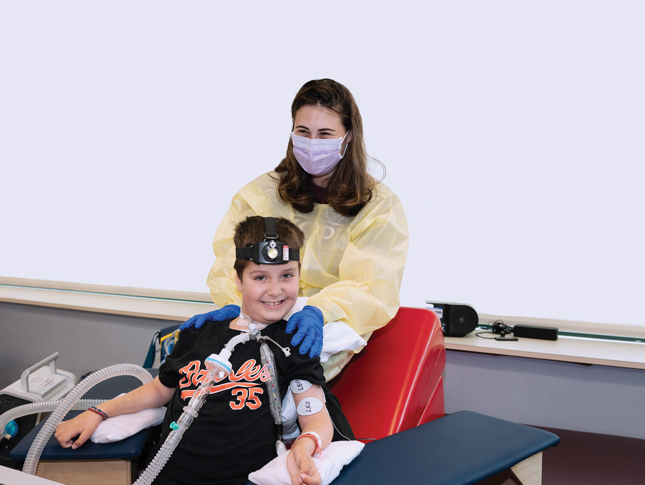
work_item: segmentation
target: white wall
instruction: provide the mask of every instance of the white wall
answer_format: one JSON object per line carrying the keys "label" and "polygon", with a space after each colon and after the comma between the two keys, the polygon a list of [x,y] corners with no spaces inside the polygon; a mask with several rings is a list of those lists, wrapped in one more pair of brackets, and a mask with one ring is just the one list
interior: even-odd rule
{"label": "white wall", "polygon": [[645,69],[643,58],[645,5],[638,1],[595,2],[563,0],[529,4],[509,1],[477,2],[326,2],[322,4],[249,2],[69,1],[2,2],[0,15],[0,275],[151,288],[206,291],[205,278],[213,260],[210,241],[232,195],[247,181],[275,166],[284,155],[290,128],[290,103],[298,88],[311,78],[331,77],[351,88],[362,110],[369,152],[388,166],[386,182],[400,195],[412,229],[409,260],[403,285],[403,305],[423,307],[426,299],[470,302],[479,312],[645,325],[638,306],[643,294],[645,231],[643,224]]}

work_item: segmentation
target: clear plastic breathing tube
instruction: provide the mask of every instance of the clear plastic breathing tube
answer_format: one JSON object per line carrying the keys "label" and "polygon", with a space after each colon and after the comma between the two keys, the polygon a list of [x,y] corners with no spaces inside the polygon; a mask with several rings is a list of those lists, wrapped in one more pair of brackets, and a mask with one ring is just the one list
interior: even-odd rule
{"label": "clear plastic breathing tube", "polygon": [[102,369],[91,374],[74,387],[60,403],[56,409],[47,420],[34,440],[25,460],[23,467],[23,472],[31,475],[35,474],[37,465],[43,450],[49,439],[64,417],[74,406],[85,393],[95,385],[112,377],[124,375],[128,375],[136,377],[144,384],[153,381],[150,373],[141,367],[133,364],[119,364]]}
{"label": "clear plastic breathing tube", "polygon": [[[251,339],[263,340],[256,327],[251,330],[251,335],[243,333],[231,339],[219,355],[213,354],[206,359],[205,364],[208,371],[177,422],[170,423],[172,430],[150,464],[133,485],[150,485],[164,467],[182,438],[184,433],[193,422],[215,383],[220,381],[231,374],[232,370],[229,359],[236,345],[247,342]],[[129,375],[139,378],[144,385],[153,379],[145,369],[132,364],[120,364],[97,371],[83,380],[63,400],[20,406],[31,410],[20,415],[46,411],[55,408],[54,412],[45,423],[32,444],[23,467],[23,472],[34,475],[39,460],[45,445],[66,414],[73,409],[82,409],[105,402],[105,400],[79,400],[79,398],[95,385],[112,377],[123,375]],[[271,378],[267,383],[270,393],[271,411],[277,426],[281,426],[281,408],[273,355],[265,341],[261,343],[261,353],[263,364],[269,363]],[[11,411],[2,415],[0,423],[16,418],[20,408],[15,408],[14,413],[10,415]],[[287,357],[290,353],[288,348],[281,348]],[[281,433],[279,433],[279,443],[281,443]]]}
{"label": "clear plastic breathing tube", "polygon": [[187,405],[183,408],[183,412],[177,421],[170,424],[172,430],[153,459],[142,474],[133,485],[148,485],[152,483],[168,461],[181,440],[184,433],[193,422],[215,383],[220,381],[231,374],[232,370],[231,364],[228,360],[237,344],[246,342],[250,339],[249,334],[243,333],[231,339],[219,355],[215,354],[210,355],[205,361],[205,365],[208,371]]}
{"label": "clear plastic breathing tube", "polygon": [[283,431],[282,414],[280,393],[278,385],[278,379],[274,357],[267,343],[263,341],[260,345],[261,360],[264,367],[266,365],[270,377],[266,382],[267,387],[269,394],[270,410],[273,417],[277,433],[276,450],[277,456],[287,451],[283,438]]}
{"label": "clear plastic breathing tube", "polygon": [[276,424],[281,424],[282,420],[281,405],[280,394],[278,386],[276,367],[273,354],[270,350],[268,345],[265,341],[260,344],[261,359],[263,366],[267,366],[270,377],[266,384],[270,394],[270,410]]}
{"label": "clear plastic breathing tube", "polygon": [[[26,404],[11,409],[0,415],[0,430],[4,430],[8,423],[12,421],[28,415],[44,412],[53,412],[63,401],[61,400],[53,400],[55,401],[50,401]],[[98,406],[107,400],[105,399],[80,399],[72,406],[71,410],[85,410],[89,407],[94,406]]]}
{"label": "clear plastic breathing tube", "polygon": [[282,347],[275,341],[269,337],[261,335],[257,323],[253,319],[249,324],[250,338],[259,342],[262,366],[267,368],[269,378],[266,382],[270,405],[270,410],[273,417],[276,428],[277,438],[276,445],[276,452],[278,456],[287,451],[283,438],[282,408],[281,407],[282,402],[278,385],[278,378],[274,356],[268,345],[267,341],[270,341],[280,348],[286,357],[290,356],[290,349],[287,347]]}

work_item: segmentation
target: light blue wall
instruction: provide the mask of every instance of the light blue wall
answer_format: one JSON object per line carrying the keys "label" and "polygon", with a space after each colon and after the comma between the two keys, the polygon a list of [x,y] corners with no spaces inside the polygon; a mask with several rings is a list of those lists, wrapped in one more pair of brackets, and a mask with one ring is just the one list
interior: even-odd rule
{"label": "light blue wall", "polygon": [[166,320],[158,320],[16,304],[0,303],[0,390],[17,380],[24,370],[56,352],[60,354],[56,364],[60,369],[72,372],[79,378],[86,373],[119,363],[143,364],[154,332],[173,323]]}
{"label": "light blue wall", "polygon": [[[470,410],[524,424],[633,437],[645,439],[645,414],[642,410],[645,402],[645,370],[586,365],[482,354],[448,351],[446,368],[444,373],[446,412]],[[19,379],[23,370],[57,351],[61,354],[58,360],[59,367],[80,376],[90,371],[123,362],[142,364],[154,332],[173,323],[168,321],[22,305],[0,303],[0,389]]]}
{"label": "light blue wall", "polygon": [[642,409],[645,402],[645,370],[569,363],[514,357],[453,351],[448,351],[445,378],[446,412],[450,413],[462,410],[471,410],[524,424],[645,439],[645,414]]}

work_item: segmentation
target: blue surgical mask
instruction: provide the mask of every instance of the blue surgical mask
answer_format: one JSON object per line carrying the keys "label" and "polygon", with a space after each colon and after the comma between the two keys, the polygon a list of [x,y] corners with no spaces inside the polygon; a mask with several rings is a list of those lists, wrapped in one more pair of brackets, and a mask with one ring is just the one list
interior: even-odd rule
{"label": "blue surgical mask", "polygon": [[311,139],[293,134],[291,136],[294,156],[302,168],[308,173],[313,176],[325,175],[331,173],[335,167],[344,156],[347,149],[347,144],[343,153],[341,155],[340,150],[344,141],[347,136],[348,131],[343,138],[335,139]]}

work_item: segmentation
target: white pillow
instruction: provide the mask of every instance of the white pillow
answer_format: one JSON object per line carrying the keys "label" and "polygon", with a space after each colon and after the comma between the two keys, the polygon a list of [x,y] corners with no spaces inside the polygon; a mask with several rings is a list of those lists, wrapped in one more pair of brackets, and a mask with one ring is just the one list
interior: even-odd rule
{"label": "white pillow", "polygon": [[[316,467],[321,477],[321,485],[328,485],[337,477],[343,467],[355,459],[360,453],[365,445],[358,441],[339,441],[330,443],[320,454],[313,458]],[[290,451],[275,458],[259,470],[249,474],[249,480],[257,485],[291,485],[291,479],[288,471],[286,461]]]}
{"label": "white pillow", "polygon": [[131,436],[146,428],[162,424],[166,410],[165,406],[160,408],[146,409],[135,413],[127,414],[111,417],[101,422],[90,438],[93,443],[108,443],[122,440]]}

